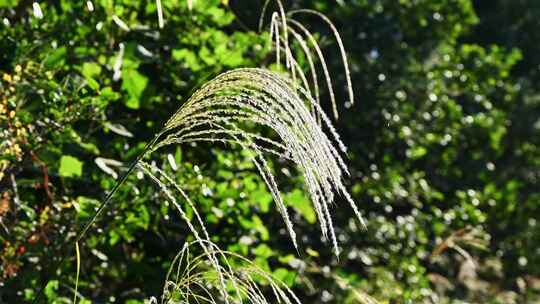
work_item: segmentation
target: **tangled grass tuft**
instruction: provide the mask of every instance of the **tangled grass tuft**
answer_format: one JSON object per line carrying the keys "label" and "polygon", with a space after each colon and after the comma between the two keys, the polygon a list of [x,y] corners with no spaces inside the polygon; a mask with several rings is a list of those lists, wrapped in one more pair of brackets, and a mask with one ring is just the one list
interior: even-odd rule
{"label": "tangled grass tuft", "polygon": [[[292,290],[284,283],[276,279],[247,259],[235,253],[221,250],[215,243],[196,241],[190,243],[186,243],[182,249],[175,258],[167,274],[161,298],[160,304],[187,303],[222,303],[228,301],[235,303],[250,303],[261,304],[276,303],[297,304],[301,303]],[[203,247],[210,251],[193,257],[190,249],[195,246]],[[212,267],[216,259],[219,260],[218,268]],[[262,292],[267,286],[271,287],[269,293]],[[152,298],[149,303],[158,303],[157,298]]]}

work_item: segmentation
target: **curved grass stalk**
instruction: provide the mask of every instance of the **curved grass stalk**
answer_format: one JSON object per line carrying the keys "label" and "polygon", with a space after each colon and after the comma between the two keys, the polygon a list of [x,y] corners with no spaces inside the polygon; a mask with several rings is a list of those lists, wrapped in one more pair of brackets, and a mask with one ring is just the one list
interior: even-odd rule
{"label": "curved grass stalk", "polygon": [[271,19],[270,28],[270,45],[272,42],[275,35],[276,55],[276,63],[279,69],[280,65],[280,61],[281,63],[280,56],[281,48],[279,32],[279,23],[278,25],[279,16],[277,12],[273,12]]}
{"label": "curved grass stalk", "polygon": [[[279,27],[278,23],[281,22],[281,27],[283,38],[285,42],[285,53],[286,67],[290,69],[290,60],[293,56],[289,46],[287,18],[283,4],[281,0],[275,0],[278,7],[278,12],[272,13],[272,18],[271,27],[274,20],[274,14],[278,15],[276,19],[277,23],[276,22],[276,29],[275,34],[279,37]],[[263,6],[260,19],[259,20],[259,31],[261,31],[264,23],[264,17],[269,4],[272,0],[266,0]],[[277,62],[279,66],[279,57]],[[276,38],[278,40],[280,39]]]}
{"label": "curved grass stalk", "polygon": [[77,303],[78,289],[80,273],[80,261],[81,263],[80,255],[79,246],[77,242],[75,243],[76,257],[76,277],[74,291],[74,295],[72,303],[75,304]]}
{"label": "curved grass stalk", "polygon": [[[315,100],[320,105],[320,95],[318,82],[317,75],[317,71],[313,60],[313,56],[304,38],[293,29],[294,28],[289,27],[289,30],[302,49],[307,59],[311,75],[312,85],[313,85],[313,89]],[[309,85],[304,87],[309,88]]]}
{"label": "curved grass stalk", "polygon": [[164,27],[164,23],[163,12],[161,2],[161,0],[156,0],[156,4],[158,20],[158,25],[160,29]]}
{"label": "curved grass stalk", "polygon": [[333,23],[328,17],[321,13],[317,11],[308,9],[300,9],[287,12],[290,16],[301,13],[314,15],[317,16],[325,22],[330,28],[334,36],[339,48],[345,73],[346,78],[349,97],[351,104],[354,104],[354,95],[353,91],[352,84],[348,62],[345,49],[340,35],[337,29]]}
{"label": "curved grass stalk", "polygon": [[289,22],[298,28],[307,38],[314,49],[320,62],[323,72],[329,94],[333,112],[334,118],[337,119],[339,118],[339,114],[337,109],[337,105],[335,97],[331,75],[328,69],[327,63],[323,53],[318,43],[312,33],[303,25],[299,22],[293,19],[289,18]]}
{"label": "curved grass stalk", "polygon": [[[160,175],[166,179],[168,183],[174,185],[176,189],[188,203],[192,209],[203,231],[205,240],[209,240],[210,238],[203,221],[193,203],[181,188],[174,181],[158,168],[153,167],[142,161],[138,163],[138,167],[157,184],[165,194],[167,198],[179,212],[191,231],[197,240],[202,242],[204,240],[200,236],[197,229],[193,225],[183,209],[172,194],[168,186],[160,180],[157,176],[152,173],[153,170],[157,171]],[[208,254],[211,261],[215,268],[219,270],[219,264],[217,258],[212,254],[208,247],[202,246],[204,251]],[[219,278],[222,285],[222,289],[225,290],[225,279],[220,271],[218,271]],[[227,295],[224,302],[229,303]],[[200,244],[204,244],[204,242]]]}
{"label": "curved grass stalk", "polygon": [[316,54],[323,72],[324,80],[325,80],[329,95],[333,113],[335,119],[339,119],[339,113],[337,109],[337,106],[333,84],[331,75],[328,69],[327,63],[323,53],[317,41],[311,32],[304,26],[299,22],[293,19],[289,18],[289,22],[297,28],[307,39],[315,51]]}
{"label": "curved grass stalk", "polygon": [[[351,104],[354,104],[354,95],[348,62],[344,46],[340,35],[335,26],[328,17],[323,14],[313,10],[305,9],[294,10],[284,14],[283,3],[279,0],[275,0],[278,7],[278,12],[273,12],[271,16],[270,27],[270,41],[274,42],[274,46],[276,55],[276,62],[279,68],[281,58],[280,55],[283,47],[286,59],[286,66],[292,76],[294,82],[296,82],[296,74],[299,70],[295,65],[295,58],[290,45],[289,34],[293,35],[294,41],[298,42],[302,51],[306,56],[312,75],[312,82],[315,98],[319,103],[319,92],[315,68],[309,46],[306,42],[306,38],[310,42],[311,46],[315,51],[322,67],[328,90],[333,113],[335,119],[339,118],[334,90],[327,64],[320,47],[313,35],[303,24],[292,18],[294,15],[305,14],[315,15],[324,21],[330,28],[338,45],[345,74],[347,85],[347,93]],[[265,14],[271,1],[267,0],[264,4],[259,22],[259,32],[263,27]],[[298,29],[298,33],[291,25]],[[308,89],[310,87],[303,85]]]}

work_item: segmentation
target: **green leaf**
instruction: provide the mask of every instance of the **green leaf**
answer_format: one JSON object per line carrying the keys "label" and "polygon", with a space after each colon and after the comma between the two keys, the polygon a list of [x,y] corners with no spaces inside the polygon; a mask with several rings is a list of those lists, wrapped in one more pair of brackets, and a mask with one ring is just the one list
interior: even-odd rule
{"label": "green leaf", "polygon": [[44,66],[49,69],[58,67],[64,64],[65,60],[66,52],[67,52],[66,47],[61,47],[52,51],[46,58],[44,62]]}
{"label": "green leaf", "polygon": [[101,72],[101,67],[98,63],[92,62],[86,62],[88,63],[84,63],[82,67],[82,74],[85,78],[89,79],[90,78],[94,78],[94,76],[98,76]]}
{"label": "green leaf", "polygon": [[79,145],[86,150],[92,153],[92,154],[99,155],[100,152],[98,147],[95,144],[91,143],[82,143],[83,142],[79,143]]}
{"label": "green leaf", "polygon": [[92,78],[88,78],[87,81],[89,86],[92,90],[96,90],[96,92],[99,88],[99,83],[95,80]]}
{"label": "green leaf", "polygon": [[74,206],[78,213],[79,217],[84,219],[89,218],[91,217],[96,209],[99,205],[100,203],[98,200],[83,196],[79,196],[74,203]]}
{"label": "green leaf", "polygon": [[277,279],[281,281],[291,288],[294,283],[295,277],[295,273],[288,270],[284,268],[278,268],[273,272],[273,276]]}
{"label": "green leaf", "polygon": [[222,9],[217,7],[212,7],[208,9],[207,8],[206,13],[211,16],[211,20],[213,21],[220,26],[224,26],[230,24],[234,19],[234,15],[230,13],[229,13]]}
{"label": "green leaf", "polygon": [[259,232],[261,236],[261,240],[263,240],[265,241],[269,239],[269,235],[270,235],[268,230],[265,226],[262,220],[256,215],[255,214],[252,218],[252,219],[254,223],[254,229],[258,232]]}
{"label": "green leaf", "polygon": [[15,7],[19,1],[17,0],[0,0],[0,8],[4,8]]}
{"label": "green leaf", "polygon": [[273,251],[268,245],[264,244],[260,244],[253,250],[254,254],[258,257],[265,258],[265,259],[273,255]]}
{"label": "green leaf", "polygon": [[310,248],[308,248],[307,247],[306,252],[309,256],[315,257],[319,257],[319,252],[316,251]]}
{"label": "green leaf", "polygon": [[[273,200],[271,194],[264,188],[262,187],[255,190],[251,190],[249,193],[249,199],[255,203],[259,204],[260,208],[263,213],[265,213],[269,212],[270,208],[270,204],[271,204]],[[250,190],[246,184],[246,190]],[[255,185],[251,187],[255,187],[258,185],[254,184]],[[244,181],[245,184],[248,181]]]}
{"label": "green leaf", "polygon": [[184,61],[188,68],[192,70],[193,71],[198,71],[202,68],[200,63],[195,53],[187,49],[178,49],[172,51],[172,56],[174,60],[183,61]]}
{"label": "green leaf", "polygon": [[117,231],[113,230],[112,229],[109,233],[109,245],[114,246],[119,240],[120,242],[121,237],[118,233]]}
{"label": "green leaf", "polygon": [[111,87],[105,87],[99,92],[101,97],[104,99],[114,101],[112,100],[116,100],[120,98],[120,94],[114,91],[113,90]]}
{"label": "green leaf", "polygon": [[180,147],[179,146],[176,148],[175,157],[175,161],[177,164],[181,164],[182,162],[182,151]]}
{"label": "green leaf", "polygon": [[67,177],[81,176],[82,175],[82,171],[83,163],[73,156],[66,155],[61,157],[60,161],[59,172],[60,176]]}
{"label": "green leaf", "polygon": [[94,90],[98,90],[99,88],[99,83],[94,77],[99,75],[101,72],[101,67],[99,64],[92,62],[88,62],[83,64],[81,73],[85,78],[90,88]]}
{"label": "green leaf", "polygon": [[44,290],[44,293],[49,300],[51,300],[57,297],[57,295],[56,291],[58,290],[59,282],[56,280],[51,280],[46,286]]}
{"label": "green leaf", "polygon": [[413,159],[417,159],[421,158],[426,155],[428,151],[427,150],[426,148],[420,146],[418,147],[412,148],[410,151],[410,157]]}
{"label": "green leaf", "polygon": [[301,190],[296,189],[286,195],[285,198],[286,203],[291,206],[305,218],[308,223],[312,224],[316,222],[316,214],[311,205],[309,200]]}
{"label": "green leaf", "polygon": [[206,47],[202,47],[199,52],[199,56],[206,65],[212,65],[216,64],[216,60],[217,61],[214,54]]}
{"label": "green leaf", "polygon": [[140,106],[140,100],[145,89],[148,83],[148,78],[139,72],[135,69],[125,69],[123,72],[123,77],[122,88],[126,90],[128,94],[128,98],[125,102],[125,105],[129,108],[134,109],[138,109]]}

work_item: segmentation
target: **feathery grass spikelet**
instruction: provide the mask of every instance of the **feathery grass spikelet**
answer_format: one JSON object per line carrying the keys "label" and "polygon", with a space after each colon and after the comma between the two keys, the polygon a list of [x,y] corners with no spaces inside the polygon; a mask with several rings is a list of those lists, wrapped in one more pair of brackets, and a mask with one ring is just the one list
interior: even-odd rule
{"label": "feathery grass spikelet", "polygon": [[[344,175],[348,173],[339,152],[346,149],[328,118],[307,90],[278,74],[267,70],[244,68],[223,73],[207,83],[194,93],[170,119],[165,125],[163,132],[165,136],[157,141],[150,149],[155,150],[168,145],[199,141],[212,142],[234,143],[254,152],[253,162],[267,186],[285,223],[293,244],[297,248],[296,236],[287,208],[267,159],[268,156],[283,156],[303,174],[307,189],[319,221],[322,232],[325,238],[329,233],[336,256],[339,252],[329,207],[335,200],[334,191],[343,194],[361,221],[361,217],[355,204],[346,190],[343,181]],[[310,104],[321,121],[320,126],[308,108]],[[253,131],[262,128],[270,135],[262,135]],[[331,133],[332,141],[323,131],[323,127]],[[166,183],[174,185],[174,181],[170,179]],[[190,202],[191,209],[196,207]]]}

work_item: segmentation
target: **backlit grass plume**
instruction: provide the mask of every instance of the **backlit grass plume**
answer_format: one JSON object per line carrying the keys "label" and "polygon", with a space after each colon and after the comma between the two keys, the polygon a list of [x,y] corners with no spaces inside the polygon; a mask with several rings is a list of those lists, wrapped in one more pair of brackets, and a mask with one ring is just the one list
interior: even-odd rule
{"label": "backlit grass plume", "polygon": [[[149,148],[148,153],[164,146],[197,142],[209,142],[231,144],[236,144],[252,152],[251,159],[268,187],[286,226],[295,247],[297,247],[296,235],[286,205],[281,195],[274,175],[270,167],[268,157],[277,157],[286,161],[285,166],[295,166],[302,174],[314,209],[317,215],[323,236],[330,236],[336,256],[339,252],[329,207],[335,200],[335,193],[342,195],[349,203],[357,216],[362,221],[361,215],[342,182],[348,171],[340,155],[345,149],[330,121],[308,92],[300,87],[295,87],[291,81],[276,73],[263,69],[243,68],[221,74],[201,87],[167,122],[159,138]],[[162,172],[158,171],[154,181],[162,181],[163,190],[172,186],[188,201],[187,195],[181,190],[181,186]],[[309,110],[308,105],[313,105],[317,115],[322,118],[322,125],[318,124],[315,118]],[[147,165],[141,165],[145,172],[155,174]],[[203,222],[199,218],[199,223],[205,231]],[[322,129],[326,129],[331,136],[327,136]],[[190,202],[193,209],[196,205]]]}
{"label": "backlit grass plume", "polygon": [[[222,303],[229,300],[233,303],[245,303],[264,304],[275,303],[300,304],[301,302],[287,285],[276,279],[249,260],[235,253],[221,250],[215,243],[195,241],[184,245],[183,249],[176,256],[167,274],[161,298],[160,304],[187,303]],[[209,252],[194,256],[191,251],[194,246],[206,248]],[[219,261],[218,268],[212,266],[216,257]],[[150,303],[158,303],[157,298],[151,298]],[[269,288],[270,292],[262,292]]]}

